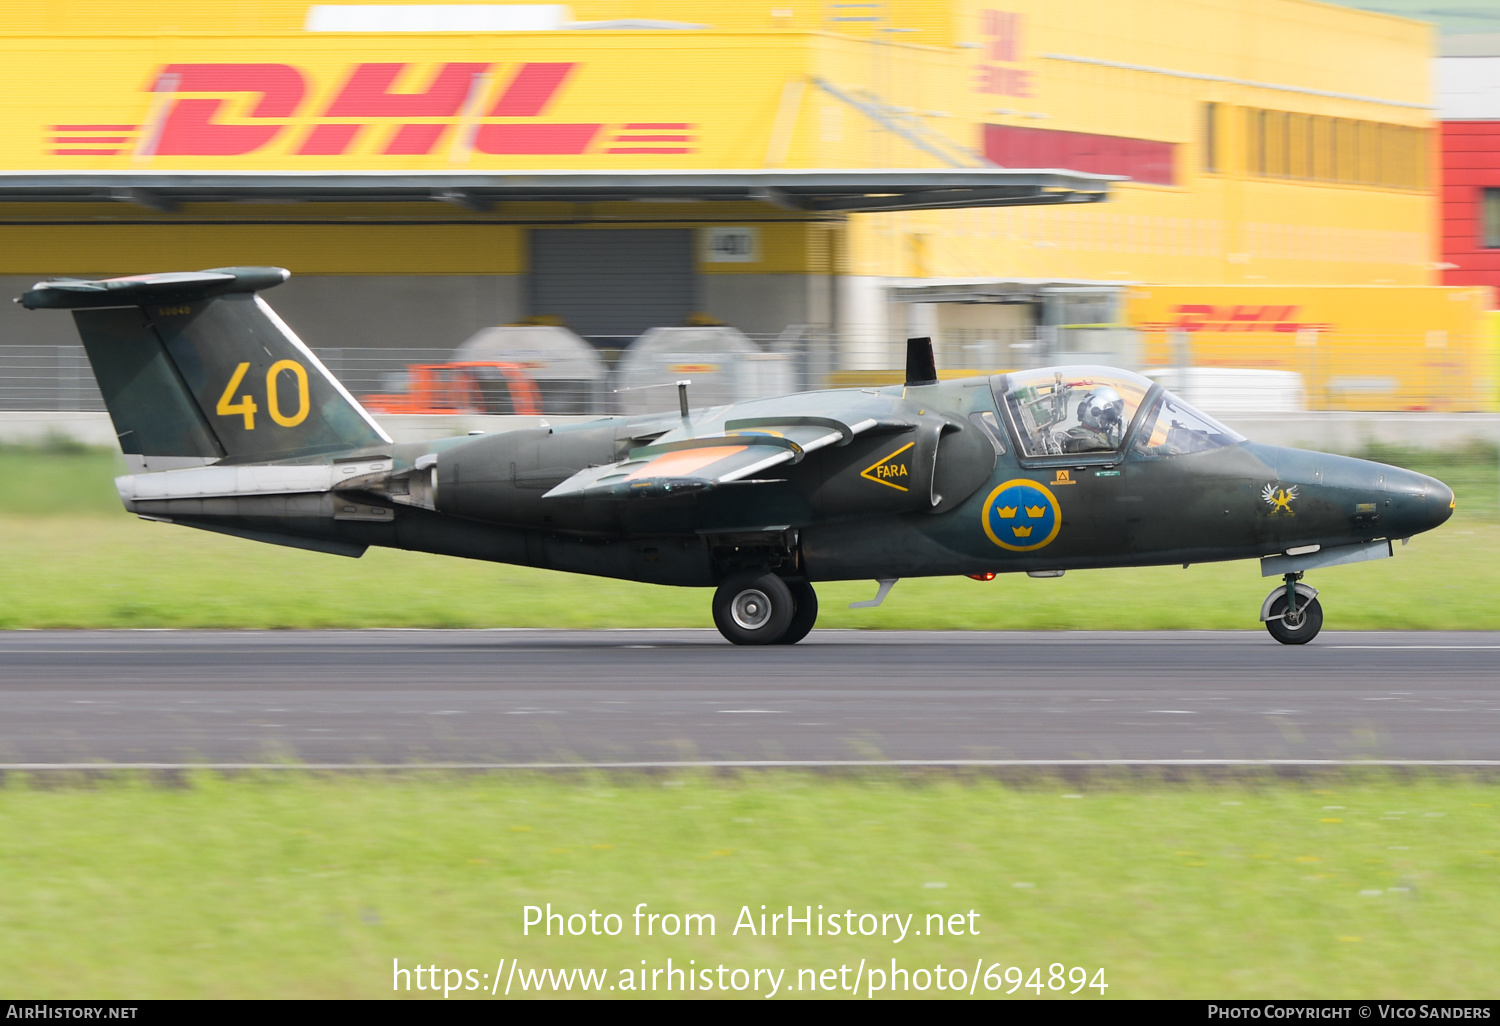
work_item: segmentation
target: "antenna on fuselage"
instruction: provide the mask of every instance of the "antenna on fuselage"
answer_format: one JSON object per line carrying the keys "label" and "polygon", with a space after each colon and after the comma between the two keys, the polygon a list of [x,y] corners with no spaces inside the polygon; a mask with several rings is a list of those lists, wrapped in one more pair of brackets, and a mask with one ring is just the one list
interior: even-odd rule
{"label": "antenna on fuselage", "polygon": [[905,385],[909,387],[936,384],[938,381],[931,337],[917,337],[907,339],[906,372]]}

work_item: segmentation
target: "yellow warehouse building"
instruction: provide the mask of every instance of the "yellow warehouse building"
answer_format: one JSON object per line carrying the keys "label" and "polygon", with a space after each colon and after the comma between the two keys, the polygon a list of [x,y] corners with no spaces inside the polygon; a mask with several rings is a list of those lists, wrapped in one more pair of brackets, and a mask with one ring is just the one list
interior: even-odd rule
{"label": "yellow warehouse building", "polygon": [[[1248,308],[1297,308],[1275,324],[1329,325],[1289,333],[1353,365],[1441,348],[1473,381],[1446,408],[1474,408],[1490,401],[1484,290],[1437,288],[1428,25],[1304,0],[906,0],[802,4],[787,0],[582,0],[565,5],[344,4],[63,0],[10,11],[0,61],[0,273],[14,294],[38,278],[262,263],[289,267],[296,275],[271,300],[314,347],[448,350],[485,325],[556,319],[603,348],[618,348],[649,327],[715,319],[764,339],[824,348],[817,377],[853,380],[899,364],[899,339],[933,333],[947,367],[986,369],[1083,356],[1153,366],[1181,359],[1284,368],[1287,330],[1249,328]],[[1313,403],[1425,409],[1427,388],[1402,381],[1379,395],[1339,392],[1319,377],[1308,384]],[[11,311],[0,314],[0,345],[72,344],[68,325]],[[1226,309],[1237,327],[1231,347],[1208,329],[1172,329],[1173,307]]]}

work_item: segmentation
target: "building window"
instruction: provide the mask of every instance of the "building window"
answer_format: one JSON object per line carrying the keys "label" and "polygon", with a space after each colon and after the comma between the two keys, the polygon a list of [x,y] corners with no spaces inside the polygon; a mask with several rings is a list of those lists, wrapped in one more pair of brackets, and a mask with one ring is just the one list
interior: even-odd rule
{"label": "building window", "polygon": [[1247,129],[1246,148],[1246,168],[1251,174],[1264,175],[1265,171],[1264,155],[1265,110],[1245,110],[1245,124]]}
{"label": "building window", "polygon": [[1330,118],[1319,115],[1253,109],[1246,112],[1248,129],[1245,170],[1258,177],[1354,184],[1388,188],[1418,190],[1426,187],[1427,135],[1425,128]]}
{"label": "building window", "polygon": [[1482,229],[1483,247],[1488,248],[1500,248],[1500,188],[1485,188],[1482,194]]}
{"label": "building window", "polygon": [[1264,174],[1269,177],[1287,177],[1287,124],[1288,116],[1285,112],[1269,111],[1265,115],[1266,119],[1264,163]]}
{"label": "building window", "polygon": [[1336,181],[1347,184],[1353,184],[1357,179],[1357,122],[1347,119],[1339,119],[1336,123],[1335,133]]}
{"label": "building window", "polygon": [[1367,122],[1357,122],[1358,139],[1357,174],[1358,184],[1375,185],[1379,184],[1379,156],[1377,132],[1379,125]]}
{"label": "building window", "polygon": [[1309,145],[1311,164],[1310,176],[1313,180],[1331,182],[1337,181],[1337,149],[1335,125],[1334,119],[1323,117],[1310,118],[1310,134]]}
{"label": "building window", "polygon": [[1220,169],[1217,153],[1218,135],[1219,105],[1215,103],[1205,103],[1204,135],[1204,170],[1210,173],[1217,173]]}
{"label": "building window", "polygon": [[1312,119],[1303,114],[1288,114],[1287,119],[1287,176],[1296,179],[1307,179],[1312,177],[1311,171],[1312,155],[1309,143],[1310,128]]}

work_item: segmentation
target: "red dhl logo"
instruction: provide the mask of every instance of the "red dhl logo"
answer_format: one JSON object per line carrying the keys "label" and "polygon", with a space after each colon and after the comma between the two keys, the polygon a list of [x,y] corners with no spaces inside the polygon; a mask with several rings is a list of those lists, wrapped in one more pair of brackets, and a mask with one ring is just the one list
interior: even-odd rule
{"label": "red dhl logo", "polygon": [[[152,79],[153,112],[146,125],[74,124],[52,126],[54,156],[103,156],[131,152],[139,156],[241,156],[259,151],[286,137],[292,154],[307,156],[345,155],[379,126],[391,129],[373,143],[383,155],[427,155],[433,153],[447,133],[455,149],[494,155],[574,155],[592,151],[613,154],[683,154],[693,152],[693,124],[678,122],[638,122],[612,126],[601,123],[555,123],[538,121],[579,66],[576,62],[521,63],[498,90],[491,89],[491,62],[451,62],[440,65],[420,92],[395,91],[409,63],[363,63],[353,66],[339,89],[310,126],[289,124],[290,119],[303,115],[309,80],[303,70],[284,64],[170,64]],[[248,111],[234,122],[219,119],[231,97],[250,96]]]}
{"label": "red dhl logo", "polygon": [[1333,324],[1302,321],[1295,319],[1300,308],[1296,305],[1229,305],[1183,304],[1171,308],[1175,319],[1170,321],[1143,323],[1140,327],[1147,331],[1219,332],[1271,332],[1294,333],[1302,331],[1328,331],[1334,328]]}
{"label": "red dhl logo", "polygon": [[[983,10],[980,19],[981,31],[985,39],[983,60],[993,62],[1020,63],[1020,43],[1023,21],[1021,14],[996,10]],[[975,88],[978,92],[1030,98],[1035,96],[1031,70],[1000,66],[993,63],[981,63],[978,67]]]}

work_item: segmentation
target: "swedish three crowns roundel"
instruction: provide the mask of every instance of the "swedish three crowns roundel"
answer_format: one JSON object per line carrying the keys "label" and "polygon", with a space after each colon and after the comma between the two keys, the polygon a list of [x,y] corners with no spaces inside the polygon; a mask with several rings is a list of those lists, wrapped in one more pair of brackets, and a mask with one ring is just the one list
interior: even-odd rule
{"label": "swedish three crowns roundel", "polygon": [[1024,479],[1014,479],[998,485],[989,495],[984,508],[983,525],[986,533],[993,542],[1004,549],[1024,552],[1042,548],[1055,539],[1061,527],[1060,508],[1054,493],[1039,483]]}

